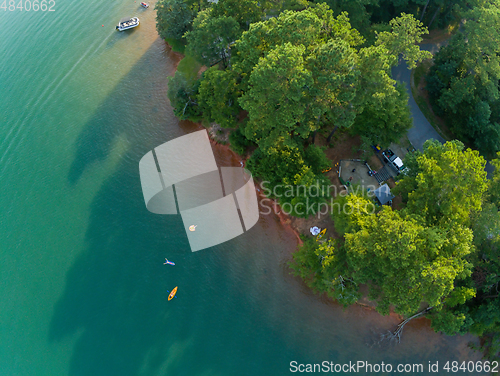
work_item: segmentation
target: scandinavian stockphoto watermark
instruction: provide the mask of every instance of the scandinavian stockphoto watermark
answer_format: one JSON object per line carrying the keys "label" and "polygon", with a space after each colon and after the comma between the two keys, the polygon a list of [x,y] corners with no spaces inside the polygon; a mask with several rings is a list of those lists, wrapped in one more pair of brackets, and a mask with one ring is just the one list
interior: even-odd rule
{"label": "scandinavian stockphoto watermark", "polygon": [[[343,187],[339,187],[336,185],[311,185],[307,186],[303,185],[277,185],[273,186],[267,181],[261,182],[259,191],[263,193],[265,197],[260,200],[259,204],[260,210],[260,214],[267,215],[273,213],[278,214],[283,213],[287,215],[293,214],[301,216],[316,216],[319,218],[323,215],[336,213],[338,214],[343,213],[350,216],[356,212],[363,212],[372,214],[377,210],[374,201],[373,201],[377,187],[373,185],[364,186],[362,185],[351,186],[348,190]],[[362,203],[340,202],[337,198],[346,196],[350,194],[366,197],[368,200]],[[296,197],[303,197],[300,200],[292,199]]]}
{"label": "scandinavian stockphoto watermark", "polygon": [[259,210],[254,183],[250,173],[242,167],[218,167],[205,129],[178,138],[158,146],[143,156],[139,163],[140,179],[146,207],[150,212],[158,214],[180,215],[183,221],[190,247],[193,252],[223,243],[240,235],[254,226],[259,218]]}

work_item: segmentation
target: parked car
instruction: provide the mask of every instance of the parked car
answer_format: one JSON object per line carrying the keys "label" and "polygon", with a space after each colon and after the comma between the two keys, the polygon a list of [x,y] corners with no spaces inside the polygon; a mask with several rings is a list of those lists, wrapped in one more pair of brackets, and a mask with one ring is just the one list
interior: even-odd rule
{"label": "parked car", "polygon": [[399,175],[405,168],[402,161],[391,149],[388,149],[384,151],[383,150],[382,154],[384,158],[384,161],[393,167]]}

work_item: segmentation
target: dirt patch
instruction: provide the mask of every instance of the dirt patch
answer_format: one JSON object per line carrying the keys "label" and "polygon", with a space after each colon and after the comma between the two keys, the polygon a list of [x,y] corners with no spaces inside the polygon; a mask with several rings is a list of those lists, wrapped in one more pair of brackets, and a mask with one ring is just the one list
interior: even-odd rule
{"label": "dirt patch", "polygon": [[216,123],[210,123],[210,125],[207,129],[209,133],[211,138],[218,143],[227,144],[229,143],[229,135],[232,130],[233,129],[223,128],[218,124]]}
{"label": "dirt patch", "polygon": [[366,190],[367,188],[374,189],[378,188],[379,186],[378,182],[375,177],[368,175],[369,170],[363,162],[348,160],[344,160],[340,163],[341,171],[340,176],[343,181],[348,182],[353,185],[359,185]]}
{"label": "dirt patch", "polygon": [[200,78],[204,71],[205,72],[208,68],[208,67],[204,65],[201,67],[200,68],[197,74],[197,77]]}
{"label": "dirt patch", "polygon": [[323,135],[317,135],[315,142],[315,145],[320,146],[327,146],[328,148],[325,152],[328,158],[332,161],[334,165],[342,159],[347,159],[351,158],[353,159],[360,158],[363,152],[360,148],[362,143],[360,136],[351,136],[345,131],[341,133],[341,131],[337,131],[338,133],[329,146],[326,141],[327,138]]}
{"label": "dirt patch", "polygon": [[423,36],[423,41],[420,43],[423,44],[437,43],[445,41],[450,38],[453,33],[452,30],[446,29],[432,29],[434,30],[430,30],[429,34]]}
{"label": "dirt patch", "polygon": [[[345,132],[338,131],[338,133],[329,146],[326,141],[328,135],[317,134],[315,141],[315,146],[327,146],[325,153],[332,162],[332,169],[323,175],[331,181],[331,193],[333,199],[338,194],[345,192],[345,188],[341,183],[338,176],[339,172],[340,161],[344,159],[353,158],[359,158],[364,151],[359,149],[362,143],[359,136],[352,136]],[[296,233],[307,237],[311,237],[310,228],[316,226],[322,229],[327,229],[326,238],[340,238],[340,236],[335,230],[334,222],[330,213],[318,213],[307,218],[288,217],[289,223]]]}
{"label": "dirt patch", "polygon": [[373,155],[369,157],[367,162],[372,169],[373,170],[377,171],[383,167],[383,164],[377,156],[378,155],[373,154]]}
{"label": "dirt patch", "polygon": [[341,239],[340,235],[335,231],[334,223],[330,216],[330,213],[325,214],[319,213],[314,216],[311,216],[307,218],[301,218],[291,217],[290,224],[294,230],[298,233],[310,237],[314,237],[310,232],[310,227],[316,226],[322,229],[327,229],[326,235],[325,239],[332,238]]}

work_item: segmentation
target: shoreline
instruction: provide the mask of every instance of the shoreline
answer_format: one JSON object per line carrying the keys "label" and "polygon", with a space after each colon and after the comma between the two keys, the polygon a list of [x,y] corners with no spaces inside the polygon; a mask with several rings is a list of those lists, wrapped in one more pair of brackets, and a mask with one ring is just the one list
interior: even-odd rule
{"label": "shoreline", "polygon": [[[300,233],[299,228],[293,225],[293,218],[289,215],[283,212],[278,202],[274,199],[265,196],[258,186],[258,182],[254,180],[255,182],[256,193],[259,199],[267,199],[272,201],[273,209],[274,216],[279,220],[281,225],[286,229],[290,230],[295,236],[297,241],[297,246],[303,243],[302,239],[300,237]],[[212,132],[208,132],[211,145],[215,147],[233,157],[239,158],[241,163],[243,168],[246,164],[246,160],[249,158],[244,158],[240,156],[236,153],[230,148],[229,144],[223,144],[214,139],[211,133]],[[200,129],[206,129],[200,122]],[[292,255],[293,251],[289,254]]]}
{"label": "shoreline", "polygon": [[[298,282],[298,286],[303,286],[317,301],[343,308],[340,304],[335,300],[327,296],[326,292],[318,293],[308,286],[305,280],[292,274],[290,269],[287,264],[291,261],[298,246],[303,244],[300,234],[307,236],[307,231],[304,235],[301,232],[300,224],[313,217],[309,216],[307,219],[292,217],[284,212],[276,200],[265,196],[256,183],[256,192],[259,200],[267,199],[272,201],[274,216],[274,220],[278,220],[283,230],[292,234],[296,241],[294,247],[289,249],[286,253],[285,261],[288,277]],[[205,127],[201,122],[190,122],[195,125],[194,129],[199,130],[206,129],[209,136],[209,139],[216,158],[220,165],[236,166],[240,165],[245,166],[248,156],[243,157],[239,155],[231,149],[228,142],[221,143],[214,138],[209,128]],[[347,312],[355,312],[360,309],[373,314],[373,319],[378,322],[383,322],[390,319],[397,321],[392,329],[397,330],[397,323],[401,323],[405,317],[392,311],[387,315],[382,315],[375,310],[376,303],[368,300],[367,294],[363,294],[363,297],[353,305],[342,309]],[[408,326],[428,327],[437,338],[448,337],[439,332],[435,332],[430,326],[431,320],[424,316],[412,319],[412,325],[408,324]],[[479,342],[479,338],[468,333],[465,335],[460,335],[450,336],[453,338],[464,338],[467,336],[476,342]],[[183,53],[175,52],[180,56],[179,63],[185,56]],[[205,70],[203,65],[198,72],[198,76]],[[328,175],[337,173],[334,168]],[[178,63],[174,69],[174,74],[177,69]],[[334,157],[329,156],[333,163]],[[469,348],[468,343],[464,343],[467,348]],[[163,41],[171,48],[167,41]],[[332,155],[336,155],[335,154],[332,148]],[[333,236],[338,235],[333,231]]]}

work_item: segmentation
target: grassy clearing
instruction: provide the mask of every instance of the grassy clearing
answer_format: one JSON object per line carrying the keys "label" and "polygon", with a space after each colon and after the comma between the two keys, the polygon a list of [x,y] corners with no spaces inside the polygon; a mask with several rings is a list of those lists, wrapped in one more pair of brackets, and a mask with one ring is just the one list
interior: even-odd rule
{"label": "grassy clearing", "polygon": [[412,85],[414,86],[418,86],[418,85],[421,81],[422,77],[426,75],[432,65],[432,61],[430,59],[425,61],[418,65],[416,69],[412,72],[413,76]]}
{"label": "grassy clearing", "polygon": [[197,79],[197,76],[198,72],[202,66],[202,64],[197,61],[193,56],[189,55],[185,55],[185,57],[180,61],[176,70],[181,72],[189,79],[193,79],[193,80]]}
{"label": "grassy clearing", "polygon": [[413,146],[409,140],[407,136],[408,135],[404,135],[397,143],[401,148],[409,150],[413,149]]}
{"label": "grassy clearing", "polygon": [[164,40],[167,42],[174,52],[178,52],[184,54],[185,52],[185,47],[186,45],[184,41],[175,39],[167,38]]}

